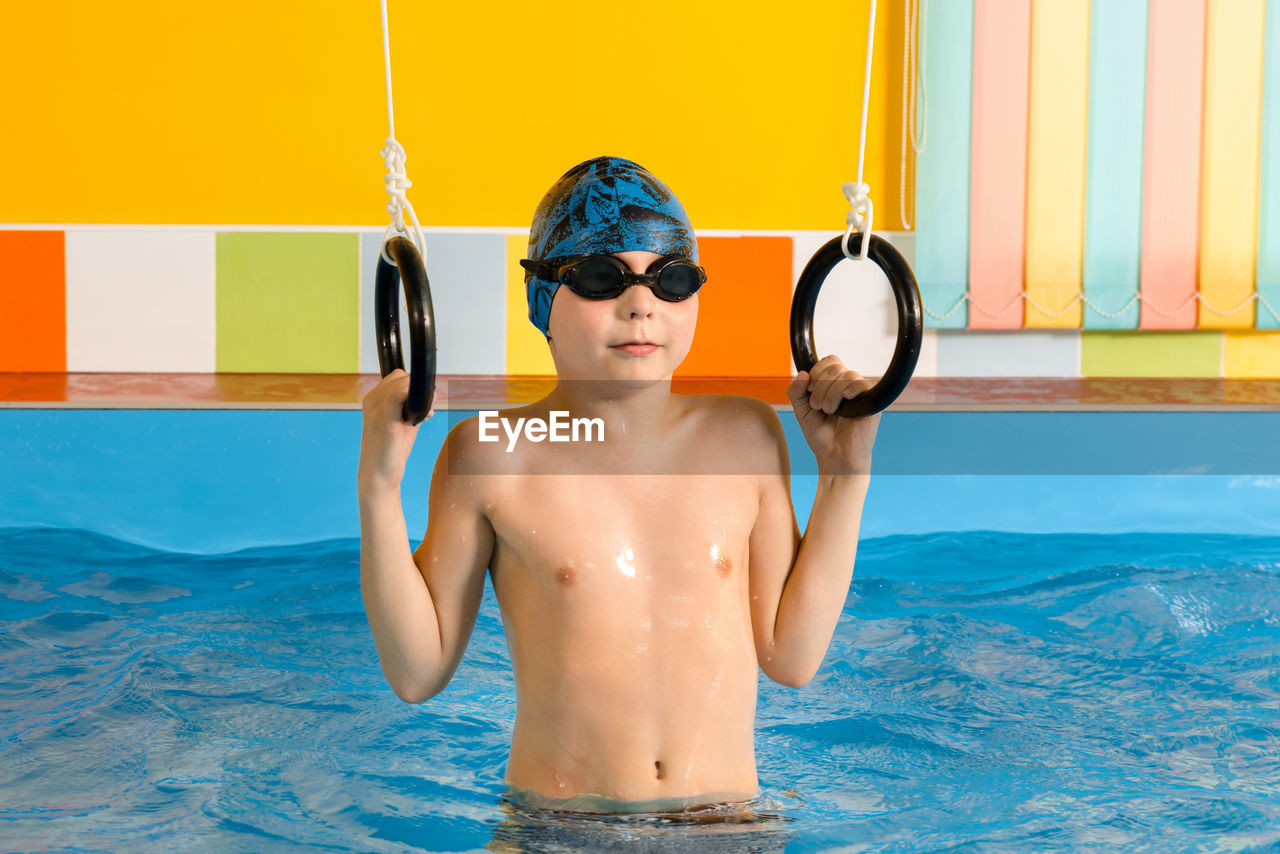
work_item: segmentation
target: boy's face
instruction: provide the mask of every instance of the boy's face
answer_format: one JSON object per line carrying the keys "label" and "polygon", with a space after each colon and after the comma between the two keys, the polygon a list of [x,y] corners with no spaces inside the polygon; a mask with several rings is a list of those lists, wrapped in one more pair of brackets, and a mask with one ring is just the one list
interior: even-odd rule
{"label": "boy's face", "polygon": [[[557,288],[548,322],[549,345],[560,378],[612,380],[643,386],[669,377],[687,355],[691,347],[697,319],[698,294],[677,303],[661,299],[648,286],[633,283],[616,299],[592,300],[581,297],[566,287]],[[653,252],[631,251],[612,253],[638,275],[646,273],[650,264],[662,256]],[[657,347],[625,350],[620,346],[637,341],[651,342]]]}

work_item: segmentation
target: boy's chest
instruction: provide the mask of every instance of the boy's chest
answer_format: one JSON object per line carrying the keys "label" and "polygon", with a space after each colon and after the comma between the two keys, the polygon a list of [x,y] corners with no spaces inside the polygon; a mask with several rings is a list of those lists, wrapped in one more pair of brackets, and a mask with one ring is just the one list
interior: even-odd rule
{"label": "boy's chest", "polygon": [[549,590],[627,588],[650,585],[693,592],[709,584],[720,585],[746,572],[747,544],[758,510],[758,479],[746,475],[688,476],[580,475],[541,475],[508,479],[487,510],[497,538],[495,574],[504,570],[520,572],[522,583]]}

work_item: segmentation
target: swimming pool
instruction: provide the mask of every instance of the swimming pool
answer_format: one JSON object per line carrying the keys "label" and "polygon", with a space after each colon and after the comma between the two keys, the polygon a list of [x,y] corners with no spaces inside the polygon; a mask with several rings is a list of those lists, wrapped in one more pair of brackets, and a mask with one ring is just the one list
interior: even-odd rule
{"label": "swimming pool", "polygon": [[[402,704],[383,682],[359,596],[358,544],[353,531],[357,412],[0,409],[0,691],[0,837],[4,850],[432,850],[777,850],[933,850],[955,846],[1014,851],[1124,846],[1128,850],[1234,850],[1280,843],[1280,495],[1270,413],[1026,413],[885,413],[852,590],[819,676],[798,691],[761,679],[756,744],[762,790],[749,822],[574,819],[516,812],[500,799],[515,698],[499,613],[489,587],[474,636],[451,687],[421,707]],[[421,537],[427,475],[446,419],[421,432],[403,492],[411,537]],[[1045,436],[1074,437],[1087,454],[1045,456]],[[804,525],[811,476],[794,477],[795,506]],[[1012,459],[1055,461],[1045,471],[1010,473]],[[1144,453],[1108,456],[1107,442],[1129,446],[1143,438]],[[957,456],[944,451],[978,443],[1001,454]]]}
{"label": "swimming pool", "polygon": [[382,680],[358,593],[358,541],[345,539],[208,556],[159,551],[79,530],[13,528],[0,532],[4,743],[0,772],[0,832],[5,850],[132,851],[160,850],[357,851],[572,850],[554,844],[644,850],[821,850],[838,845],[864,845],[873,850],[924,851],[962,845],[1012,851],[1124,846],[1128,850],[1218,850],[1280,841],[1280,537],[1185,534],[1045,535],[980,532],[893,536],[867,540],[832,647],[816,680],[798,691],[761,680],[756,743],[762,788],[754,823],[671,825],[644,819],[538,822],[504,807],[500,797],[514,711],[514,689],[493,590],[489,587],[471,645],[451,687],[421,707],[400,703]]}

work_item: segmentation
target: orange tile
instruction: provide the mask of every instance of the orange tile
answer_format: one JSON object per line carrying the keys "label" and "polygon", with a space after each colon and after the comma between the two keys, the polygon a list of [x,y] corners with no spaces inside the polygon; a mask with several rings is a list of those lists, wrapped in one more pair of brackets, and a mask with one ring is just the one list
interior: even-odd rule
{"label": "orange tile", "polygon": [[699,314],[693,348],[675,376],[789,376],[789,351],[788,328],[792,287],[792,240],[785,237],[704,237],[699,239],[699,260],[707,273],[708,281],[699,292]]}
{"label": "orange tile", "polygon": [[0,371],[19,372],[63,372],[66,367],[65,251],[65,237],[62,231],[0,231]]}

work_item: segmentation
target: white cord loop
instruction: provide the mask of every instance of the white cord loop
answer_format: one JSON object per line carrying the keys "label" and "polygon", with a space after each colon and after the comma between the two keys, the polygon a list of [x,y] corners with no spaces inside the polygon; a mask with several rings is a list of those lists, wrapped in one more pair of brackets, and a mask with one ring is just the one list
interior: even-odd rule
{"label": "white cord loop", "polygon": [[[927,0],[909,0],[905,8],[904,37],[904,64],[902,99],[903,121],[900,158],[900,216],[904,229],[911,230],[912,226],[907,217],[907,173],[908,169],[907,140],[909,135],[912,147],[918,159],[925,149],[927,102],[926,72],[927,40],[926,26],[916,18],[923,16],[927,20]],[[911,36],[914,27],[918,35],[919,49],[913,51],[914,43]],[[912,88],[909,84],[913,71],[916,85]]]}
{"label": "white cord loop", "polygon": [[[406,155],[404,149],[395,138],[388,18],[386,0],[381,0],[381,8],[389,131],[385,146],[380,152],[388,173],[384,179],[386,190],[390,196],[387,209],[391,215],[391,221],[383,237],[381,256],[387,262],[394,265],[394,260],[387,253],[387,242],[398,234],[413,243],[426,264],[426,244],[414,210],[405,193],[412,185],[405,170]],[[407,209],[413,228],[412,234],[405,226],[403,215]]]}
{"label": "white cord loop", "polygon": [[[842,190],[851,206],[846,218],[846,228],[842,242],[842,249],[845,257],[851,260],[865,259],[873,221],[873,205],[867,194],[871,189],[867,184],[850,182],[843,185]],[[849,249],[849,240],[856,226],[861,232],[860,254],[854,256]]]}
{"label": "white cord loop", "polygon": [[[850,260],[865,260],[872,224],[872,204],[867,195],[871,188],[863,182],[863,166],[865,149],[875,25],[876,0],[870,0],[868,31],[858,160],[857,181],[843,184],[843,191],[851,206],[851,210],[846,217],[846,228],[841,244],[843,255]],[[849,238],[857,225],[861,226],[861,250],[857,256],[849,251]]]}

